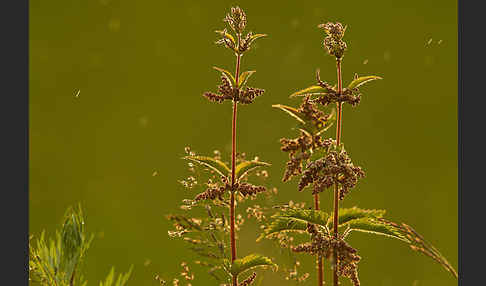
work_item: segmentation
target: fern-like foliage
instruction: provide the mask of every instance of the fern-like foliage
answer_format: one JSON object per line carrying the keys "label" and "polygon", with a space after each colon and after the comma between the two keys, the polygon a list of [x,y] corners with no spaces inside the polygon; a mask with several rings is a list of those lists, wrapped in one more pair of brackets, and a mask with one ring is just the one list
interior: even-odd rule
{"label": "fern-like foliage", "polygon": [[127,285],[127,281],[129,280],[133,267],[130,267],[129,271],[126,273],[119,274],[117,278],[116,276],[114,267],[112,267],[105,281],[100,282],[99,286],[123,286]]}
{"label": "fern-like foliage", "polygon": [[[29,280],[33,285],[52,286],[74,286],[72,285],[86,286],[87,282],[84,277],[82,271],[82,266],[89,248],[94,236],[86,234],[86,226],[82,210],[80,204],[77,208],[70,207],[66,212],[61,229],[56,231],[54,238],[47,238],[44,231],[38,239],[34,240],[32,235],[29,240]],[[124,286],[131,273],[131,269],[127,274],[121,274],[115,282],[113,268],[105,282],[100,282],[100,286]]]}

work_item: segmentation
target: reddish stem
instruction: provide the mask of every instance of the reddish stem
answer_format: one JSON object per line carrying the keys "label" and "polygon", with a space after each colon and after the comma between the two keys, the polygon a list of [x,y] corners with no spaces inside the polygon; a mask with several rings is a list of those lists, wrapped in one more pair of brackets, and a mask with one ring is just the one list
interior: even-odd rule
{"label": "reddish stem", "polygon": [[[317,257],[317,270],[318,282],[318,286],[322,286],[324,285],[323,270],[323,260],[321,256],[319,254]],[[319,194],[315,193],[317,194],[314,194],[314,204],[315,210],[319,210],[320,208],[320,203]]]}
{"label": "reddish stem", "polygon": [[[235,191],[234,187],[236,182],[235,177],[236,151],[236,130],[237,108],[237,102],[234,98],[233,103],[232,128],[232,155],[231,182],[230,208],[230,229],[231,251],[231,262],[233,263],[236,259],[236,250],[235,227]],[[235,88],[237,88],[239,93],[239,78],[241,59],[241,54],[237,54],[236,68],[235,77]],[[238,284],[237,275],[232,276],[232,285],[235,286]],[[238,35],[238,45],[239,47],[241,37],[242,36]]]}
{"label": "reddish stem", "polygon": [[[337,239],[339,234],[338,233],[338,227],[339,205],[339,189],[337,181],[334,186],[334,201],[333,224],[333,230],[334,238]],[[336,138],[337,146],[339,147],[341,142],[342,122],[342,102],[337,102],[337,119]],[[334,251],[334,258],[333,281],[334,286],[338,286],[339,282],[339,279],[337,271],[338,261],[337,253],[338,252]],[[337,66],[338,88],[338,95],[342,95],[342,89],[341,66],[341,59],[337,59]]]}
{"label": "reddish stem", "polygon": [[231,185],[230,208],[230,224],[231,246],[231,260],[233,263],[236,258],[236,251],[235,230],[235,198],[234,194],[235,192],[234,188],[235,182],[235,172],[236,150],[236,129],[237,107],[237,103],[235,100],[233,103],[232,130],[232,164]]}

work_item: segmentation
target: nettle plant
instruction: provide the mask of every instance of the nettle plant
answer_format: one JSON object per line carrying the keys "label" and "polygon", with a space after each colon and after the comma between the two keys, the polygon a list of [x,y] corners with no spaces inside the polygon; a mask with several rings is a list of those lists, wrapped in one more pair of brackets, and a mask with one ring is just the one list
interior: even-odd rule
{"label": "nettle plant", "polygon": [[[190,199],[184,200],[181,208],[191,213],[187,214],[168,215],[168,219],[173,222],[175,230],[168,232],[171,237],[180,238],[189,244],[189,248],[204,259],[195,262],[209,268],[209,273],[218,281],[224,285],[240,286],[249,285],[255,281],[256,273],[247,274],[254,267],[272,268],[276,269],[276,265],[267,257],[257,254],[251,254],[237,259],[237,231],[242,227],[244,220],[242,215],[237,213],[237,205],[247,199],[253,199],[258,194],[262,193],[271,194],[266,187],[251,184],[248,180],[251,174],[261,178],[266,177],[267,173],[256,169],[270,165],[257,159],[249,160],[245,159],[244,153],[238,153],[236,148],[237,110],[239,104],[252,104],[256,97],[263,94],[265,90],[246,86],[249,79],[256,71],[241,72],[241,58],[251,47],[255,40],[267,36],[263,34],[254,34],[250,32],[243,34],[247,23],[246,15],[241,8],[237,7],[232,9],[223,20],[231,27],[232,33],[225,29],[221,31],[215,31],[222,37],[216,43],[228,49],[236,55],[236,65],[234,74],[222,68],[214,67],[221,75],[221,83],[218,87],[218,93],[207,92],[202,95],[212,102],[221,103],[228,101],[232,102],[232,147],[230,163],[224,162],[219,151],[215,151],[214,156],[203,156],[197,155],[187,147],[185,159],[189,161],[188,165],[191,176],[181,182],[186,188],[194,191],[201,187],[201,192]],[[187,285],[195,278],[192,274],[188,275],[186,269],[180,274]],[[199,209],[204,211],[202,216],[195,216]],[[172,282],[176,285],[181,282],[175,277]],[[157,279],[163,284],[168,283],[161,279]]]}
{"label": "nettle plant", "polygon": [[[341,73],[341,66],[347,46],[343,39],[346,28],[340,23],[327,23],[318,26],[327,33],[323,45],[327,53],[336,58],[337,74],[337,86],[321,80],[318,70],[315,85],[294,93],[290,97],[303,97],[302,104],[297,108],[278,104],[273,107],[283,110],[297,120],[300,137],[293,139],[281,139],[281,150],[289,154],[283,181],[287,181],[294,177],[299,177],[298,192],[311,188],[314,199],[314,209],[305,209],[296,205],[277,206],[279,210],[264,224],[264,232],[259,239],[266,238],[275,240],[282,247],[287,248],[296,253],[305,253],[316,256],[317,282],[319,286],[324,285],[323,268],[323,259],[327,260],[332,268],[333,274],[333,285],[339,285],[339,277],[348,277],[355,286],[360,285],[358,277],[358,263],[361,259],[356,250],[345,241],[352,232],[363,232],[393,238],[408,244],[410,248],[432,258],[457,278],[457,273],[443,255],[407,224],[392,222],[384,218],[385,210],[353,208],[340,208],[340,203],[365,175],[363,169],[353,163],[341,140],[343,103],[355,107],[360,103],[361,97],[360,89],[364,84],[381,78],[377,76],[354,77],[347,87],[343,88]],[[337,105],[336,139],[323,138],[322,134],[331,126],[334,110],[329,115],[319,110],[319,106],[326,107],[333,104]],[[333,209],[331,214],[320,209],[319,193],[333,189]],[[302,235],[309,241],[294,245]]]}
{"label": "nettle plant", "polygon": [[[66,212],[61,229],[56,231],[54,238],[46,239],[44,231],[37,240],[31,235],[29,239],[29,283],[33,285],[54,286],[84,286],[88,285],[87,280],[83,277],[82,268],[88,250],[95,235],[88,235],[81,206],[76,208],[70,207]],[[132,266],[127,273],[116,275],[113,267],[104,281],[100,281],[99,286],[126,286],[132,271]]]}

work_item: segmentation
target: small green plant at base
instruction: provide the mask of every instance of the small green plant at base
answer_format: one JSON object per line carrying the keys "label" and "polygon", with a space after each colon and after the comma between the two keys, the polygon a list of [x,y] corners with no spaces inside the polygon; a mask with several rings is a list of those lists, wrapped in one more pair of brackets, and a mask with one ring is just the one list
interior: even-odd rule
{"label": "small green plant at base", "polygon": [[[76,208],[69,207],[64,217],[62,228],[55,233],[55,238],[51,239],[47,239],[44,231],[36,241],[32,235],[29,240],[29,282],[34,285],[57,286],[84,286],[89,285],[82,272],[83,263],[94,236],[87,234],[81,205]],[[127,273],[116,276],[113,267],[106,279],[98,284],[101,286],[122,286],[126,285],[132,271],[132,266]]]}
{"label": "small green plant at base", "polygon": [[[246,274],[255,268],[268,267],[277,268],[271,259],[258,254],[253,254],[237,257],[237,232],[244,222],[243,216],[237,213],[237,205],[247,199],[252,199],[261,193],[268,193],[266,187],[249,183],[249,178],[255,170],[270,165],[257,159],[246,160],[243,153],[238,153],[236,148],[237,118],[238,104],[252,104],[255,98],[263,94],[265,90],[247,86],[248,80],[256,71],[249,71],[241,72],[241,64],[242,56],[251,48],[254,41],[267,35],[249,32],[244,36],[247,22],[247,16],[241,8],[231,8],[224,20],[232,31],[225,29],[217,32],[222,38],[215,43],[228,49],[236,55],[235,73],[218,67],[213,68],[221,74],[221,83],[218,87],[218,93],[207,92],[202,95],[211,102],[222,103],[230,100],[232,104],[231,136],[232,140],[231,157],[229,164],[222,161],[219,151],[213,156],[198,156],[187,147],[184,159],[189,161],[189,169],[194,175],[181,182],[184,186],[190,189],[196,189],[201,185],[205,190],[190,199],[184,201],[183,209],[189,211],[197,208],[205,210],[206,215],[202,217],[195,217],[191,215],[169,215],[168,219],[174,223],[175,230],[168,232],[171,237],[180,238],[189,244],[189,248],[204,259],[195,263],[208,267],[209,274],[221,283],[229,283],[224,285],[240,286],[249,285],[255,281],[256,273]],[[166,282],[158,277],[161,284]],[[247,276],[238,282],[242,275]],[[206,184],[199,184],[203,180]]]}
{"label": "small green plant at base", "polygon": [[[361,232],[386,236],[407,243],[412,249],[432,258],[457,278],[457,273],[443,255],[407,224],[391,222],[384,218],[385,210],[369,210],[357,208],[340,208],[339,204],[365,175],[362,168],[354,164],[341,141],[342,125],[342,110],[344,102],[356,107],[360,102],[361,98],[360,88],[365,84],[382,78],[375,76],[360,77],[356,75],[347,87],[343,88],[341,73],[342,60],[347,47],[343,39],[346,28],[340,23],[328,23],[319,25],[327,35],[322,44],[329,54],[335,57],[337,70],[337,85],[333,85],[321,80],[319,72],[317,70],[316,84],[292,94],[291,97],[304,97],[299,109],[279,104],[272,106],[285,112],[298,121],[299,137],[294,139],[281,139],[281,150],[290,153],[283,179],[285,182],[296,176],[300,176],[298,191],[311,187],[314,198],[314,210],[291,206],[275,206],[280,210],[264,225],[264,231],[259,240],[264,238],[275,239],[283,248],[289,248],[296,253],[306,253],[316,256],[318,286],[324,285],[323,268],[323,259],[329,261],[333,274],[333,285],[339,285],[339,277],[348,277],[355,286],[361,285],[358,276],[358,262],[362,259],[346,240],[352,232]],[[319,109],[319,105],[325,107],[331,104],[336,104],[336,139],[325,139],[321,136],[331,125],[334,112],[327,114]],[[334,194],[332,214],[320,210],[319,193],[332,188]],[[305,234],[310,241],[292,246],[293,234]]]}

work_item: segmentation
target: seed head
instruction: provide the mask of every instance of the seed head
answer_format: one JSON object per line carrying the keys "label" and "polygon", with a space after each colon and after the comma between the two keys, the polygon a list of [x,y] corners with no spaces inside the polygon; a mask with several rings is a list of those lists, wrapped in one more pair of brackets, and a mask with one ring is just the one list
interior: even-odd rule
{"label": "seed head", "polygon": [[359,178],[365,177],[365,174],[361,167],[356,166],[355,167],[351,160],[344,148],[341,150],[330,150],[325,157],[312,162],[308,165],[301,178],[298,188],[300,192],[308,185],[313,184],[313,194],[319,193],[332,186],[337,183],[340,187],[340,199],[342,200],[346,194],[348,194],[351,188],[355,187]]}
{"label": "seed head", "polygon": [[267,191],[267,189],[263,186],[257,186],[247,183],[240,183],[237,188],[237,189],[244,197],[253,196],[259,193]]}
{"label": "seed head", "polygon": [[334,56],[338,59],[342,58],[347,48],[346,43],[342,39],[344,35],[346,29],[340,22],[334,23],[329,22],[325,24],[321,24],[317,27],[324,29],[327,35],[323,42],[325,48],[329,54]]}
{"label": "seed head", "polygon": [[230,13],[227,14],[223,21],[227,23],[237,34],[241,34],[244,30],[246,26],[247,18],[246,20],[246,15],[243,10],[239,7],[232,7]]}

